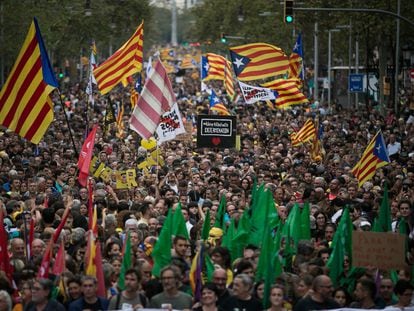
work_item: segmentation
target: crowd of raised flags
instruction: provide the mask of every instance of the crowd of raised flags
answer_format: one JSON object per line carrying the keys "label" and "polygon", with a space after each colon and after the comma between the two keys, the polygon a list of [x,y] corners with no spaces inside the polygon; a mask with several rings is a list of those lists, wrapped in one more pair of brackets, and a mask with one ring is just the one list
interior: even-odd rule
{"label": "crowd of raised flags", "polygon": [[[154,64],[150,58],[144,87],[140,90],[143,66],[143,22],[130,39],[117,51],[101,64],[95,65],[96,49],[91,50],[90,71],[86,92],[92,103],[95,83],[101,95],[107,94],[120,84],[129,85],[133,109],[129,121],[129,127],[147,141],[157,132],[159,143],[175,139],[177,135],[184,133],[184,126],[169,75],[172,70],[168,61],[175,57],[172,49],[163,49]],[[251,104],[261,101],[272,101],[278,109],[309,102],[301,90],[304,72],[303,65],[302,39],[300,35],[289,58],[279,47],[264,43],[253,43],[230,48],[230,59],[218,54],[208,53],[197,61],[190,55],[185,55],[181,62],[181,69],[200,69],[201,82],[205,83],[211,80],[223,81],[223,86],[230,101],[234,99],[237,92],[234,84],[237,80],[245,104]],[[240,257],[244,246],[250,244],[261,248],[256,280],[264,279],[266,298],[274,279],[291,266],[299,240],[310,240],[310,208],[306,203],[302,209],[296,203],[285,222],[278,217],[272,193],[262,185],[255,184],[252,189],[252,198],[249,209],[245,211],[237,226],[233,218],[228,226],[223,222],[226,203],[223,195],[214,226],[223,229],[223,245],[229,249],[233,260]],[[53,119],[53,107],[50,94],[58,85],[54,77],[36,20],[34,19],[15,65],[0,93],[0,124],[33,143],[39,144]],[[189,238],[180,206],[173,212],[169,211],[152,254],[154,260],[153,275],[158,277],[161,269],[171,262],[171,237],[179,234]],[[352,171],[361,186],[375,175],[376,170],[390,163],[382,133],[378,132],[371,140]],[[344,209],[332,247],[332,255],[328,263],[331,278],[336,285],[341,283],[344,256],[351,253],[350,241],[352,228],[348,209]],[[309,118],[290,136],[292,146],[304,146],[315,161],[320,161],[325,155],[321,141],[322,128],[317,119]],[[105,294],[100,245],[97,241],[97,212],[90,202],[86,274],[98,277],[100,296]],[[212,265],[204,246],[196,252],[190,274],[190,281],[196,298],[200,298],[201,284],[211,277]],[[78,183],[87,188],[97,129],[96,125],[90,131],[83,144],[77,165],[79,170]],[[38,277],[47,278],[54,245],[65,223],[68,209],[45,252]],[[228,116],[232,113],[223,98],[217,95],[216,90],[210,88],[209,111]],[[386,189],[374,230],[391,231]],[[121,104],[117,112],[107,111],[104,124],[117,123],[119,138],[127,130],[123,126],[124,108]],[[124,273],[132,265],[130,255],[130,239],[128,235],[125,242],[121,274],[118,284],[121,290],[125,286]],[[58,275],[65,269],[63,251],[61,245],[55,259],[54,273]],[[0,268],[10,276],[10,264],[3,255]],[[201,234],[205,241],[208,236],[210,222],[206,221]],[[0,238],[0,253],[7,248],[7,239]],[[6,236],[5,229],[0,226],[0,237]],[[261,85],[248,85],[254,81]],[[268,306],[267,297],[263,303]],[[0,212],[0,224],[3,216]]]}

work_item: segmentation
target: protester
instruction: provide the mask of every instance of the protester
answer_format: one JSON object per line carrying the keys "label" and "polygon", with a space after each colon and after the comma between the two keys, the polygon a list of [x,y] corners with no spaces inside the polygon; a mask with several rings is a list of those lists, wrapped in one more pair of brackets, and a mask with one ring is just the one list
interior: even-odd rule
{"label": "protester", "polygon": [[167,266],[161,271],[160,276],[163,288],[163,292],[151,298],[149,305],[150,308],[166,308],[182,310],[190,310],[192,306],[192,297],[185,293],[178,290],[179,281],[181,277],[180,272],[176,267],[171,266]]}
{"label": "protester", "polygon": [[233,293],[223,304],[223,310],[233,310],[236,308],[243,309],[247,311],[260,310],[262,306],[261,302],[252,296],[251,292],[253,288],[253,281],[248,275],[244,274],[239,274],[234,278],[233,285]]}
{"label": "protester", "polygon": [[398,308],[403,309],[408,307],[412,307],[413,303],[412,302],[413,292],[414,288],[410,282],[404,280],[400,280],[395,284],[394,291],[395,293],[398,298],[398,302],[395,304],[386,308]]}
{"label": "protester", "polygon": [[[393,231],[405,234],[407,241],[406,264],[414,264],[413,222],[414,140],[413,112],[407,105],[401,113],[402,119],[389,124],[377,109],[369,106],[354,111],[313,104],[282,110],[262,104],[245,105],[242,99],[228,100],[222,81],[208,81],[208,86],[216,90],[237,120],[237,134],[240,138],[237,148],[197,148],[197,120],[201,114],[208,114],[208,94],[200,91],[197,68],[182,71],[182,82],[176,82],[174,73],[169,74],[187,133],[164,143],[142,139],[127,126],[132,110],[129,91],[119,86],[112,91],[108,98],[95,94],[93,104],[86,102],[83,84],[70,84],[62,93],[68,106],[62,107],[54,95],[55,119],[40,144],[34,145],[5,129],[0,131],[0,201],[12,266],[0,275],[0,288],[13,292],[11,277],[22,291],[21,304],[17,298],[13,301],[16,308],[55,305],[55,297],[71,309],[83,309],[82,303],[92,309],[105,309],[106,299],[111,299],[111,309],[119,296],[119,305],[145,306],[147,298],[151,307],[191,308],[192,298],[178,290],[188,290],[192,261],[200,245],[204,246],[204,265],[201,269],[202,279],[213,282],[217,288],[217,305],[223,309],[234,307],[237,302],[260,310],[270,287],[263,282],[264,277],[272,277],[270,286],[280,279],[287,280],[282,294],[297,310],[336,308],[331,295],[334,286],[345,285],[347,291],[336,290],[333,297],[344,306],[344,294],[355,291],[355,284],[366,271],[352,266],[352,254],[346,252],[337,266],[343,267],[335,279],[326,277],[333,274],[335,236],[343,234],[339,224],[346,211],[350,212],[354,230],[374,230],[387,184]],[[378,169],[370,180],[359,186],[352,169],[380,127],[391,155],[391,163]],[[265,222],[258,227],[248,227],[255,212],[266,204],[255,196],[269,190],[273,200],[267,220],[269,237],[276,238],[280,232],[280,252],[272,259],[281,265],[263,273],[266,250],[265,239],[255,237],[255,233],[266,231]],[[169,262],[180,267],[182,274],[172,268],[159,275],[152,269],[161,257],[154,251],[162,240],[162,230],[169,225],[168,213],[180,201],[184,226],[190,238],[174,234],[169,244],[162,248]],[[321,143],[326,152],[317,158],[312,156],[307,142],[296,146],[292,145],[291,135],[302,127],[309,118],[320,124]],[[99,126],[92,151],[92,163],[89,169],[90,184],[79,183],[78,155],[85,138],[95,124]],[[285,231],[295,211],[302,215],[309,203],[309,237],[304,238],[307,244],[300,243]],[[89,288],[79,287],[79,281],[87,272],[98,275],[99,271],[91,260],[91,240],[100,246],[105,273]],[[39,271],[46,254],[51,254],[49,278],[54,280],[54,287],[47,291],[27,291]],[[62,285],[52,270],[60,267],[57,256],[61,239],[66,252],[65,269],[74,275]],[[382,289],[378,292],[386,305],[396,305],[391,293],[390,279],[380,271]],[[369,291],[359,287],[356,305],[369,306]],[[200,54],[195,48],[176,47],[177,57]],[[411,280],[411,265],[399,271],[400,278]],[[109,121],[110,109],[114,110],[113,116],[120,115],[121,106],[125,109],[119,123]],[[208,294],[202,308],[213,307],[214,294]],[[67,220],[63,217],[69,198],[74,198]],[[105,285],[106,297],[97,297],[97,285]],[[118,288],[119,277],[125,277],[126,289]],[[125,249],[128,233],[131,241],[130,257]],[[136,279],[130,269],[138,270],[143,276]],[[49,250],[49,244],[55,237],[57,242]],[[179,62],[170,60],[170,65],[179,66]],[[96,228],[92,227],[96,208]],[[59,224],[64,227],[56,236]],[[118,133],[122,123],[124,133]],[[223,196],[227,201],[220,205]]]}
{"label": "protester", "polygon": [[294,307],[294,311],[315,310],[334,309],[339,308],[339,304],[335,301],[332,298],[333,287],[331,279],[329,277],[324,275],[320,275],[315,278],[313,282],[312,288],[312,292],[308,295],[298,301]]}
{"label": "protester", "polygon": [[51,280],[45,279],[38,279],[33,282],[32,289],[32,299],[30,303],[26,306],[24,310],[27,311],[45,310],[46,311],[61,311],[65,310],[64,306],[55,300],[50,298],[52,294],[53,284]]}
{"label": "protester", "polygon": [[217,306],[218,294],[216,286],[212,283],[208,283],[204,284],[201,290],[201,302],[193,306],[192,310],[195,311],[218,311],[223,310],[221,307]]}
{"label": "protester", "polygon": [[80,298],[72,302],[69,306],[68,310],[73,311],[77,311],[81,310],[88,309],[96,311],[101,310],[108,310],[108,305],[109,301],[104,297],[97,297],[97,282],[96,278],[89,276],[84,276],[81,282],[82,292],[83,296]]}
{"label": "protester", "polygon": [[141,279],[141,275],[139,271],[135,269],[130,269],[125,272],[125,290],[111,298],[108,309],[111,310],[127,309],[131,308],[133,309],[144,308],[147,304],[146,297],[139,292]]}

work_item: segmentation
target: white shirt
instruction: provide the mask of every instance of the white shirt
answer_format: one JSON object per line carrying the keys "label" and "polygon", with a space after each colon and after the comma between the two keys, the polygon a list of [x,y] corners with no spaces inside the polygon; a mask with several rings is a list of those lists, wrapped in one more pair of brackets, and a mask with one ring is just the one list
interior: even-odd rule
{"label": "white shirt", "polygon": [[393,142],[395,143],[390,143],[387,145],[388,155],[391,156],[400,152],[401,148],[401,144],[398,142]]}

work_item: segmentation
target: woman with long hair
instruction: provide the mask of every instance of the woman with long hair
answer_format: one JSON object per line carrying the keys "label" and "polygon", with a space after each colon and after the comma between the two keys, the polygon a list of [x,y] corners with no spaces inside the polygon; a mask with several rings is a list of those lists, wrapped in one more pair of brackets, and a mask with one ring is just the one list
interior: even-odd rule
{"label": "woman with long hair", "polygon": [[287,311],[287,310],[285,302],[285,292],[284,287],[278,284],[271,286],[270,294],[269,298],[270,306],[267,310],[268,311]]}
{"label": "woman with long hair", "polygon": [[213,283],[207,283],[202,287],[201,294],[201,300],[193,306],[192,310],[195,311],[221,311],[224,309],[222,309],[216,305],[218,300],[218,290],[215,284]]}

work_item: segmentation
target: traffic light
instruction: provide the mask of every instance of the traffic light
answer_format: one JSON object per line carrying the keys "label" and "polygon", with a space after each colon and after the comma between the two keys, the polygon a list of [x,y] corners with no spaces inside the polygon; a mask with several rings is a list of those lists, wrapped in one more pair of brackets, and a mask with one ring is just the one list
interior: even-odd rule
{"label": "traffic light", "polygon": [[291,23],[294,21],[293,12],[293,8],[294,0],[284,0],[284,23],[290,24]]}
{"label": "traffic light", "polygon": [[225,34],[226,33],[221,33],[221,39],[220,39],[222,43],[225,43],[223,44],[227,43],[227,38]]}
{"label": "traffic light", "polygon": [[64,77],[64,73],[63,72],[61,68],[58,75],[59,79],[62,79]]}

